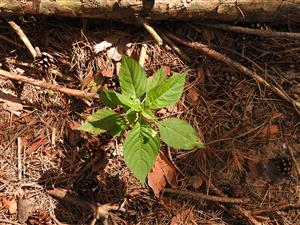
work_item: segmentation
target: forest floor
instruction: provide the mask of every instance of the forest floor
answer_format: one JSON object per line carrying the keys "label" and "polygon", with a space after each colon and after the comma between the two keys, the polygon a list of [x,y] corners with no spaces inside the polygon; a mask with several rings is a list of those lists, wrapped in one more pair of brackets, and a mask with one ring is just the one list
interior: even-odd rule
{"label": "forest floor", "polygon": [[[59,18],[27,17],[23,18],[11,18],[24,32],[33,46],[39,48],[42,54],[34,59],[15,31],[4,19],[0,21],[0,216],[0,224],[146,224],[205,224],[209,225],[234,224],[300,224],[300,185],[299,181],[300,137],[300,103],[300,37],[274,36],[274,31],[300,33],[300,26],[264,24],[239,24],[239,26],[251,28],[253,32],[266,31],[270,37],[228,31],[194,23],[180,22],[168,22],[152,25],[162,38],[179,38],[173,42],[181,52],[177,52],[165,44],[159,45],[143,27],[104,21]],[[155,112],[160,119],[173,116],[187,120],[197,131],[206,148],[189,151],[178,151],[162,145],[161,150],[175,182],[168,183],[167,174],[154,173],[155,182],[161,184],[153,189],[146,183],[143,187],[126,167],[123,159],[122,146],[123,136],[116,138],[106,135],[93,135],[75,130],[90,114],[103,106],[99,100],[81,98],[24,82],[3,78],[3,72],[32,78],[48,84],[59,85],[96,94],[98,89],[102,87],[119,90],[118,75],[122,53],[139,60],[142,47],[146,52],[143,66],[149,75],[161,67],[171,76],[175,72],[189,71],[184,92],[179,103],[174,106]],[[186,44],[199,43],[205,44],[200,50]],[[244,71],[241,66],[247,67],[251,74]],[[204,47],[217,52],[205,52]],[[257,75],[261,80],[253,79],[252,74]]]}

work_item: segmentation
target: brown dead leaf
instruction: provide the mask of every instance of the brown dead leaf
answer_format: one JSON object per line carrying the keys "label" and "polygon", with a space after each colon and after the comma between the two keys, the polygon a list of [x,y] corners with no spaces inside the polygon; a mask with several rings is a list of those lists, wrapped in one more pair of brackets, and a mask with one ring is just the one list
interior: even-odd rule
{"label": "brown dead leaf", "polygon": [[193,214],[193,210],[191,209],[183,209],[182,211],[177,213],[177,215],[172,218],[170,225],[192,225],[193,223],[193,219],[194,215]]}
{"label": "brown dead leaf", "polygon": [[270,125],[269,123],[268,125],[264,127],[261,131],[259,135],[259,137],[275,137],[279,134],[279,130],[280,131],[278,126],[273,124]]}
{"label": "brown dead leaf", "polygon": [[195,88],[193,87],[189,89],[188,92],[187,96],[188,100],[191,105],[197,105],[199,102],[199,95],[200,97],[199,91]]}
{"label": "brown dead leaf", "polygon": [[205,81],[205,73],[204,68],[200,67],[202,68],[198,68],[196,69],[196,73],[197,79],[196,77],[197,81],[197,84],[200,84],[198,83],[203,84]]}
{"label": "brown dead leaf", "polygon": [[79,130],[76,129],[80,127],[80,124],[78,122],[74,121],[70,121],[69,123],[68,121],[68,125],[66,129],[66,135],[67,139],[71,146],[77,146],[82,139],[81,135]]}
{"label": "brown dead leaf", "polygon": [[156,197],[159,197],[160,192],[161,192],[166,185],[167,181],[173,188],[177,184],[176,177],[176,170],[169,160],[167,158],[162,152],[160,152],[153,167],[149,173],[148,174],[148,183],[149,185],[152,189]]}
{"label": "brown dead leaf", "polygon": [[3,198],[2,200],[2,204],[3,208],[7,209],[10,214],[15,214],[17,211],[17,203],[15,199],[10,199],[10,200],[6,198]]}
{"label": "brown dead leaf", "polygon": [[29,155],[33,153],[35,151],[40,147],[44,145],[48,142],[47,138],[44,136],[42,137],[41,137],[36,141],[29,146],[26,151],[27,154]]}

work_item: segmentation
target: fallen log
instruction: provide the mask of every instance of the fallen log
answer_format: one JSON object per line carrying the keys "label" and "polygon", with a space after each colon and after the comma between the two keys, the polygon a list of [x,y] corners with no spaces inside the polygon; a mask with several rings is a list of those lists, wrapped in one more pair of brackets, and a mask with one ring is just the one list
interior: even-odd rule
{"label": "fallen log", "polygon": [[300,0],[291,0],[287,1],[281,0],[229,0],[225,1],[217,0],[21,0],[0,0],[0,16],[23,15],[43,15],[94,18],[120,20],[124,22],[135,22],[137,17],[142,17],[153,21],[164,20],[189,20],[193,19],[202,20],[236,21],[255,22],[279,22],[281,23],[300,22]]}

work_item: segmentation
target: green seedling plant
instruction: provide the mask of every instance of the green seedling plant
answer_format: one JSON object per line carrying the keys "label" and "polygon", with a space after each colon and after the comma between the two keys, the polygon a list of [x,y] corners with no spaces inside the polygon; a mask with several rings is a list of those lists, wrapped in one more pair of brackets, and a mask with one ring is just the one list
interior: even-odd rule
{"label": "green seedling plant", "polygon": [[[114,136],[119,136],[129,129],[123,144],[123,149],[124,161],[129,169],[139,180],[143,185],[149,171],[153,167],[160,150],[160,139],[166,144],[171,147],[180,150],[189,150],[204,147],[196,132],[188,122],[177,118],[168,118],[163,120],[159,120],[152,111],[173,105],[179,101],[183,91],[186,77],[186,73],[173,74],[169,79],[165,74],[162,67],[151,76],[147,78],[146,73],[142,67],[133,59],[123,54],[122,58],[119,79],[121,93],[111,90],[100,90],[99,93],[101,101],[106,107],[99,110],[89,116],[86,120],[78,129],[95,134],[107,133]],[[121,105],[123,114],[117,114],[112,108],[118,107],[119,112]]]}

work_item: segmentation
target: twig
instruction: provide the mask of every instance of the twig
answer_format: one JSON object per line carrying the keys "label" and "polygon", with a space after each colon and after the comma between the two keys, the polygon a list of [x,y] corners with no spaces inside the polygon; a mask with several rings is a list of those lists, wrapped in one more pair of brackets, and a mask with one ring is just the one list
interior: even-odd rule
{"label": "twig", "polygon": [[54,148],[56,145],[56,128],[54,127],[52,128],[51,137],[51,144]]}
{"label": "twig", "polygon": [[144,67],[144,65],[147,53],[147,46],[146,44],[142,44],[142,46],[140,51],[139,64],[142,66],[140,67]]}
{"label": "twig", "polygon": [[93,212],[93,218],[90,225],[94,225],[98,219],[102,218],[107,219],[109,215],[109,211],[113,210],[124,211],[124,209],[119,207],[118,205],[107,204],[101,205],[95,203],[89,202],[77,196],[75,196],[69,193],[68,192],[67,190],[58,188],[55,188],[47,191],[50,195],[61,200],[63,200],[72,204],[85,208],[90,208]]}
{"label": "twig", "polygon": [[300,115],[300,102],[295,101],[295,100],[290,97],[283,91],[267,82],[267,81],[260,76],[254,72],[245,67],[239,63],[224,55],[218,52],[199,42],[189,42],[177,37],[174,35],[170,33],[166,33],[167,36],[172,39],[182,44],[192,48],[219,61],[220,61],[252,78],[253,79],[258,83],[262,85],[263,85],[293,106],[299,115]]}
{"label": "twig", "polygon": [[274,206],[270,208],[255,210],[254,209],[253,214],[259,214],[271,212],[283,210],[289,208],[300,208],[300,203],[293,203],[295,204],[290,203],[288,204],[284,204],[276,206]]}
{"label": "twig", "polygon": [[30,52],[32,55],[34,59],[35,57],[36,59],[37,55],[36,51],[27,37],[23,31],[15,22],[11,21],[8,21],[9,25],[13,28],[19,37],[23,42]]}
{"label": "twig", "polygon": [[22,155],[21,151],[22,153],[22,148],[21,137],[18,137],[17,140],[17,159],[18,175],[18,180],[21,181],[22,179]]}
{"label": "twig", "polygon": [[248,202],[251,200],[247,199],[235,198],[227,197],[223,197],[208,195],[201,193],[194,192],[185,190],[176,190],[174,189],[166,188],[165,187],[164,192],[169,193],[180,195],[182,195],[194,198],[199,198],[210,201],[228,203],[239,204],[243,204]]}
{"label": "twig", "polygon": [[10,79],[20,81],[26,83],[32,84],[32,85],[41,87],[47,89],[52,89],[50,90],[61,92],[65,94],[81,98],[90,99],[97,99],[99,98],[97,94],[89,93],[82,91],[74,89],[67,88],[60,85],[56,85],[48,83],[31,78],[16,74],[3,70],[0,69],[0,76]]}
{"label": "twig", "polygon": [[190,63],[191,61],[190,57],[187,55],[177,47],[173,41],[168,38],[165,34],[161,33],[160,32],[161,36],[166,43],[180,56],[186,61]]}
{"label": "twig", "polygon": [[172,157],[171,152],[171,147],[168,146],[167,148],[169,159],[170,160],[172,164],[179,173],[184,177],[186,177],[185,173],[177,166]]}
{"label": "twig", "polygon": [[[234,32],[247,34],[260,36],[269,37],[279,37],[284,38],[299,39],[300,41],[300,33],[286,32],[280,32],[268,30],[264,30],[258,29],[249,28],[238,26],[234,26],[226,24],[218,24],[204,23],[199,24],[202,26],[219,29],[228,31],[232,31]],[[191,24],[191,26],[196,30],[200,30],[197,27]]]}
{"label": "twig", "polygon": [[300,170],[299,165],[293,153],[293,149],[294,150],[291,146],[287,146],[289,153],[292,159],[296,169],[296,170],[298,174],[299,179],[300,177]]}
{"label": "twig", "polygon": [[154,29],[154,28],[150,26],[150,25],[145,22],[142,22],[143,27],[148,31],[153,38],[158,44],[158,45],[162,45],[163,43],[163,41],[159,35]]}

